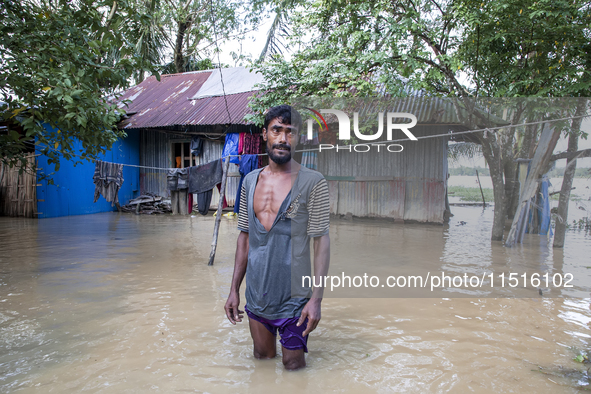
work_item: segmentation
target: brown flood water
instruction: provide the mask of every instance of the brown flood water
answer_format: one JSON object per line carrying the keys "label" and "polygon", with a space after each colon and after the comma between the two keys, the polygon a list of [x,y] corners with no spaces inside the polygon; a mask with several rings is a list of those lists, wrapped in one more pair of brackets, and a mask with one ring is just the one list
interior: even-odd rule
{"label": "brown flood water", "polygon": [[530,298],[436,298],[328,298],[323,301],[323,320],[310,338],[307,369],[295,372],[284,372],[280,357],[267,361],[254,360],[247,321],[233,327],[222,313],[231,277],[237,232],[235,219],[222,219],[216,265],[207,267],[213,226],[213,217],[139,216],[113,213],[39,220],[0,218],[0,392],[68,393],[89,392],[95,393],[192,392],[202,393],[321,392],[389,393],[394,392],[577,392],[576,386],[587,388],[586,366],[572,361],[579,349],[589,349],[590,298],[583,285],[591,283],[591,237],[580,232],[568,232],[566,249],[554,252],[540,236],[528,236],[525,244],[509,250],[489,242],[492,209],[454,207],[454,216],[448,226],[418,225],[396,225],[381,221],[332,221],[331,242],[334,273],[358,263],[360,245],[391,249],[390,254],[407,261],[437,260],[442,268],[456,273],[489,266],[515,267],[533,265],[575,274],[576,288],[561,298],[545,298],[532,293]]}

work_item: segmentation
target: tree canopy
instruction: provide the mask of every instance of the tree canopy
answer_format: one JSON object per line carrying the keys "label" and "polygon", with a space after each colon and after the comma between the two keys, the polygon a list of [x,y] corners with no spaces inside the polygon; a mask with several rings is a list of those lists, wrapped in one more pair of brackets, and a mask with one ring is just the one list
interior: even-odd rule
{"label": "tree canopy", "polygon": [[[9,130],[0,137],[0,158],[13,164],[19,159],[16,153],[36,139],[39,150],[59,166],[58,150],[68,159],[80,157],[93,157],[111,146],[118,136],[125,135],[114,126],[124,112],[111,100],[118,91],[127,86],[134,70],[141,69],[151,72],[153,67],[136,55],[134,46],[127,38],[123,26],[131,22],[139,22],[150,18],[148,14],[138,15],[127,3],[116,0],[84,0],[70,1],[62,0],[45,2],[2,0],[0,11],[0,89],[3,121]],[[76,138],[82,142],[83,150],[75,153],[73,145]]]}
{"label": "tree canopy", "polygon": [[[126,133],[117,129],[116,124],[125,113],[124,106],[116,104],[117,95],[134,81],[141,82],[145,75],[213,68],[218,42],[243,37],[246,31],[256,27],[261,17],[265,1],[218,0],[0,0],[0,106],[0,114],[3,127],[0,132],[0,159],[15,165],[22,159],[21,152],[37,141],[37,149],[47,156],[59,169],[59,152],[67,159],[93,158],[111,147],[114,141]],[[82,141],[83,149],[75,152],[73,147],[76,140]]]}
{"label": "tree canopy", "polygon": [[[512,0],[479,1],[475,0],[377,0],[359,1],[329,0],[321,2],[300,0],[295,4],[292,16],[290,47],[299,48],[289,60],[282,56],[272,56],[254,67],[266,77],[265,92],[252,105],[255,114],[250,118],[260,123],[265,108],[303,96],[350,96],[363,97],[386,93],[395,96],[405,96],[411,88],[427,94],[452,98],[455,106],[474,115],[474,105],[482,97],[512,98],[517,97],[586,97],[591,91],[590,45],[591,5],[590,1]],[[479,144],[489,167],[495,191],[495,215],[492,239],[501,239],[508,204],[515,194],[514,179],[516,175],[514,158],[530,155],[541,127],[509,128],[492,133],[472,133],[470,141]],[[567,115],[563,110],[530,100],[526,111],[523,101],[514,101],[506,119],[508,123],[517,124],[533,119],[539,120]],[[483,123],[474,121],[478,116],[466,116],[462,121],[467,129],[480,129]],[[556,130],[569,128],[563,123]]]}

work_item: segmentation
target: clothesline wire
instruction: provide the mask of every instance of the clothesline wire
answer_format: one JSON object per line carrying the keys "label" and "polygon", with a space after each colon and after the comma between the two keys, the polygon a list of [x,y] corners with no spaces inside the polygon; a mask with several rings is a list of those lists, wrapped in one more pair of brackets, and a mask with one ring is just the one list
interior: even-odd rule
{"label": "clothesline wire", "polygon": [[[510,128],[556,122],[566,120],[570,120],[580,118],[585,118],[591,116],[591,114],[584,115],[533,122],[502,126],[485,128],[476,130],[471,130],[460,132],[446,133],[434,135],[415,137],[419,140],[434,138],[446,137],[473,133],[490,131],[491,132],[505,128]],[[115,164],[121,164],[130,167],[150,169],[167,171],[174,168],[153,167],[123,163],[115,163],[102,160],[104,162]],[[403,138],[401,139],[391,140],[375,142],[371,142],[363,145],[377,145],[396,142],[411,141],[407,138]],[[316,148],[295,150],[294,153],[307,152],[315,152],[320,151],[320,147]],[[333,148],[340,149],[344,149],[354,145],[342,145],[338,146],[333,146]],[[231,154],[223,157],[239,157],[244,156],[247,154],[235,155]],[[47,146],[48,149],[64,154],[63,151]],[[70,153],[71,155],[79,157],[86,160],[88,158],[78,154]],[[36,144],[25,140],[24,143],[34,145],[36,150],[39,150]],[[267,156],[269,153],[260,153],[258,154],[250,154],[257,156]]]}
{"label": "clothesline wire", "polygon": [[218,69],[220,73],[220,77],[225,105],[226,110],[229,118],[229,124],[233,123],[232,122],[231,115],[229,110],[228,105],[225,89],[221,64],[220,57],[220,53],[217,40],[217,30],[216,26],[212,0],[209,1],[210,11],[210,18],[212,22],[216,48],[218,63]]}

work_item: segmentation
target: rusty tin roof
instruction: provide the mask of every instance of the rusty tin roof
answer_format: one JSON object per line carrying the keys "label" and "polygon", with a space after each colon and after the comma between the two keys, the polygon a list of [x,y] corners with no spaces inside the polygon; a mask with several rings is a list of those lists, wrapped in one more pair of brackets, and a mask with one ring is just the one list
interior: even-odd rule
{"label": "rusty tin roof", "polygon": [[201,126],[223,124],[245,125],[244,116],[250,112],[248,105],[249,99],[256,91],[191,100],[198,92],[211,75],[211,70],[166,75],[162,75],[159,82],[153,75],[140,84],[125,91],[118,101],[130,100],[127,106],[119,104],[128,113],[128,118],[123,120],[119,124],[119,128],[124,129],[159,128],[167,128],[190,125]]}

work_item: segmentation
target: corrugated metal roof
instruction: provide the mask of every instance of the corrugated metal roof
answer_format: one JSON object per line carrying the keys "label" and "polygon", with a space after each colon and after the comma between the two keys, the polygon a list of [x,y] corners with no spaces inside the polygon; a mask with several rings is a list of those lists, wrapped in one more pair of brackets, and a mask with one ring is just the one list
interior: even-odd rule
{"label": "corrugated metal roof", "polygon": [[[161,76],[161,81],[157,81],[155,77],[150,77],[138,85],[128,90],[120,97],[118,101],[129,100],[133,101],[125,109],[130,116],[119,123],[119,128],[126,129],[157,128],[167,128],[176,126],[229,124],[238,125],[245,125],[244,116],[250,112],[247,104],[250,98],[256,91],[216,97],[211,97],[195,100],[190,100],[200,89],[212,74],[212,71],[203,71],[166,75]],[[231,118],[227,116],[229,110]]]}
{"label": "corrugated metal roof", "polygon": [[[204,99],[191,100],[191,104],[196,110],[190,114],[185,124],[196,125],[235,124],[244,125],[249,124],[244,120],[244,116],[252,112],[248,106],[249,99],[259,91],[246,92],[231,95],[203,98]],[[228,108],[226,109],[226,100]],[[231,118],[228,117],[230,114]]]}
{"label": "corrugated metal roof", "polygon": [[255,84],[264,82],[264,78],[262,74],[251,71],[244,67],[233,67],[213,70],[211,76],[203,85],[199,91],[192,99],[199,99],[207,97],[211,97],[248,92],[256,90]]}

